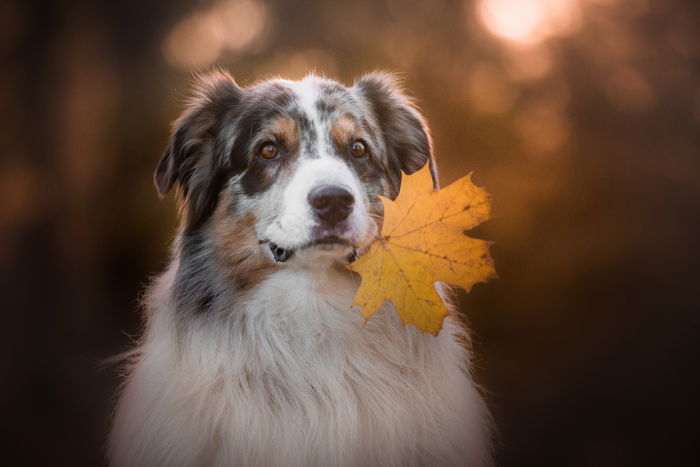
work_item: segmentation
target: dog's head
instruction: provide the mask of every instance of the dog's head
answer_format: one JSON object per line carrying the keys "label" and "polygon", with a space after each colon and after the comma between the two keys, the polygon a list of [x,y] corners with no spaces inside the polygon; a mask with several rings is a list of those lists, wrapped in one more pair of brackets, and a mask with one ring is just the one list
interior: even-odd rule
{"label": "dog's head", "polygon": [[160,194],[165,196],[177,182],[179,186],[183,236],[201,236],[213,232],[230,244],[228,248],[246,250],[236,256],[240,262],[246,253],[272,265],[292,261],[320,262],[342,261],[370,244],[377,234],[382,212],[378,194],[393,198],[398,192],[402,171],[411,173],[428,163],[434,168],[430,136],[424,120],[408,98],[401,92],[390,75],[380,73],[368,74],[349,87],[311,75],[300,81],[273,79],[248,87],[239,87],[229,75],[218,72],[198,79],[193,97],[183,115],[175,122],[170,143],[155,172],[155,181]]}

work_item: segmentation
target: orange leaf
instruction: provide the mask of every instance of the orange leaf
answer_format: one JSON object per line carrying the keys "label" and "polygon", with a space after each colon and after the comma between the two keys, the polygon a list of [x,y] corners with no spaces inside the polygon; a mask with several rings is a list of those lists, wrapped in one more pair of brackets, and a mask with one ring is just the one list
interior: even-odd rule
{"label": "orange leaf", "polygon": [[489,218],[491,209],[491,199],[487,192],[471,183],[471,173],[439,191],[434,190],[428,165],[412,175],[402,174],[401,190],[395,201],[379,196],[384,205],[384,222],[380,239],[371,245],[369,251],[347,267],[361,276],[362,280],[353,304],[362,308],[362,314],[367,321],[387,300],[391,301],[405,325],[412,324],[422,331],[437,335],[448,312],[447,306],[435,289],[435,282],[440,281],[469,290],[476,282],[483,282],[496,276],[489,250],[490,242],[465,236],[465,231],[475,227]]}

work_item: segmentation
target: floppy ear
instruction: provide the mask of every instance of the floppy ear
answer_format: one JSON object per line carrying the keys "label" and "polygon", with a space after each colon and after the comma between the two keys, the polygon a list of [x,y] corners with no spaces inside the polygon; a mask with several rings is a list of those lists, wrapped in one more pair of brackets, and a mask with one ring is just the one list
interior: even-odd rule
{"label": "floppy ear", "polygon": [[398,174],[400,169],[408,174],[413,173],[429,163],[434,185],[438,189],[437,169],[434,158],[430,133],[425,120],[412,101],[402,90],[396,77],[388,73],[380,72],[373,72],[362,77],[355,82],[354,86],[370,105],[375,115],[386,142],[389,164]]}
{"label": "floppy ear", "polygon": [[154,173],[154,180],[160,196],[166,195],[177,181],[180,187],[181,201],[190,228],[196,226],[208,217],[215,207],[229,161],[228,156],[232,142],[222,136],[222,123],[234,119],[241,99],[242,91],[228,74],[221,72],[215,72],[197,78],[194,87],[194,91],[185,111],[174,123],[169,143]]}

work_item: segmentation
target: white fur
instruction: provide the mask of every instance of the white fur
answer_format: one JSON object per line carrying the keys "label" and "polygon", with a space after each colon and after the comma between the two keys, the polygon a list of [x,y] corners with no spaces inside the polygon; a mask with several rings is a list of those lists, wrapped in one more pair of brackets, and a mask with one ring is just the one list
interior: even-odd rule
{"label": "white fur", "polygon": [[348,230],[340,236],[355,245],[364,245],[371,242],[376,230],[375,225],[370,219],[368,202],[356,177],[343,161],[333,157],[326,156],[320,158],[302,159],[283,191],[279,203],[269,203],[270,206],[281,206],[271,222],[267,225],[261,237],[285,248],[294,249],[312,240],[312,230],[316,222],[307,199],[311,190],[322,185],[336,185],[346,187],[353,195],[357,203],[347,219]]}
{"label": "white fur", "polygon": [[351,274],[334,269],[320,269],[302,261],[294,267],[279,271],[264,282],[258,292],[235,313],[248,313],[245,329],[203,323],[177,336],[170,307],[175,264],[160,280],[149,298],[151,318],[139,358],[121,400],[113,438],[113,465],[148,466],[170,465],[263,466],[479,466],[489,464],[488,415],[484,404],[468,375],[468,355],[455,339],[458,329],[449,317],[437,338],[402,325],[392,310],[386,308],[364,324],[359,312],[349,307],[357,286]]}
{"label": "white fur", "polygon": [[311,121],[316,131],[317,142],[322,143],[317,146],[318,153],[312,156],[328,157],[332,155],[333,151],[331,146],[329,122],[323,122],[320,117],[317,108],[315,104],[319,98],[318,84],[324,80],[312,74],[299,82],[288,82],[289,88],[296,94],[299,99],[300,108]]}

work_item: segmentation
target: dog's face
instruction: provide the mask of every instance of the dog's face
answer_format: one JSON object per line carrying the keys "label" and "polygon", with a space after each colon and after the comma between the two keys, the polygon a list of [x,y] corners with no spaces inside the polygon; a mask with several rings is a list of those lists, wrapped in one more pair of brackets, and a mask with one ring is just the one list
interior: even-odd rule
{"label": "dog's face", "polygon": [[410,174],[430,161],[433,168],[430,138],[423,119],[407,98],[397,89],[392,78],[383,74],[367,75],[348,88],[336,82],[311,76],[297,82],[274,79],[246,88],[239,87],[228,75],[218,73],[200,79],[189,107],[175,124],[172,139],[156,171],[155,179],[160,193],[166,194],[177,181],[180,186],[184,236],[197,236],[210,231],[226,239],[235,250],[245,243],[246,253],[268,263],[305,262],[311,264],[327,261],[343,261],[367,247],[376,236],[383,211],[377,194],[394,198],[398,192],[401,170]]}

